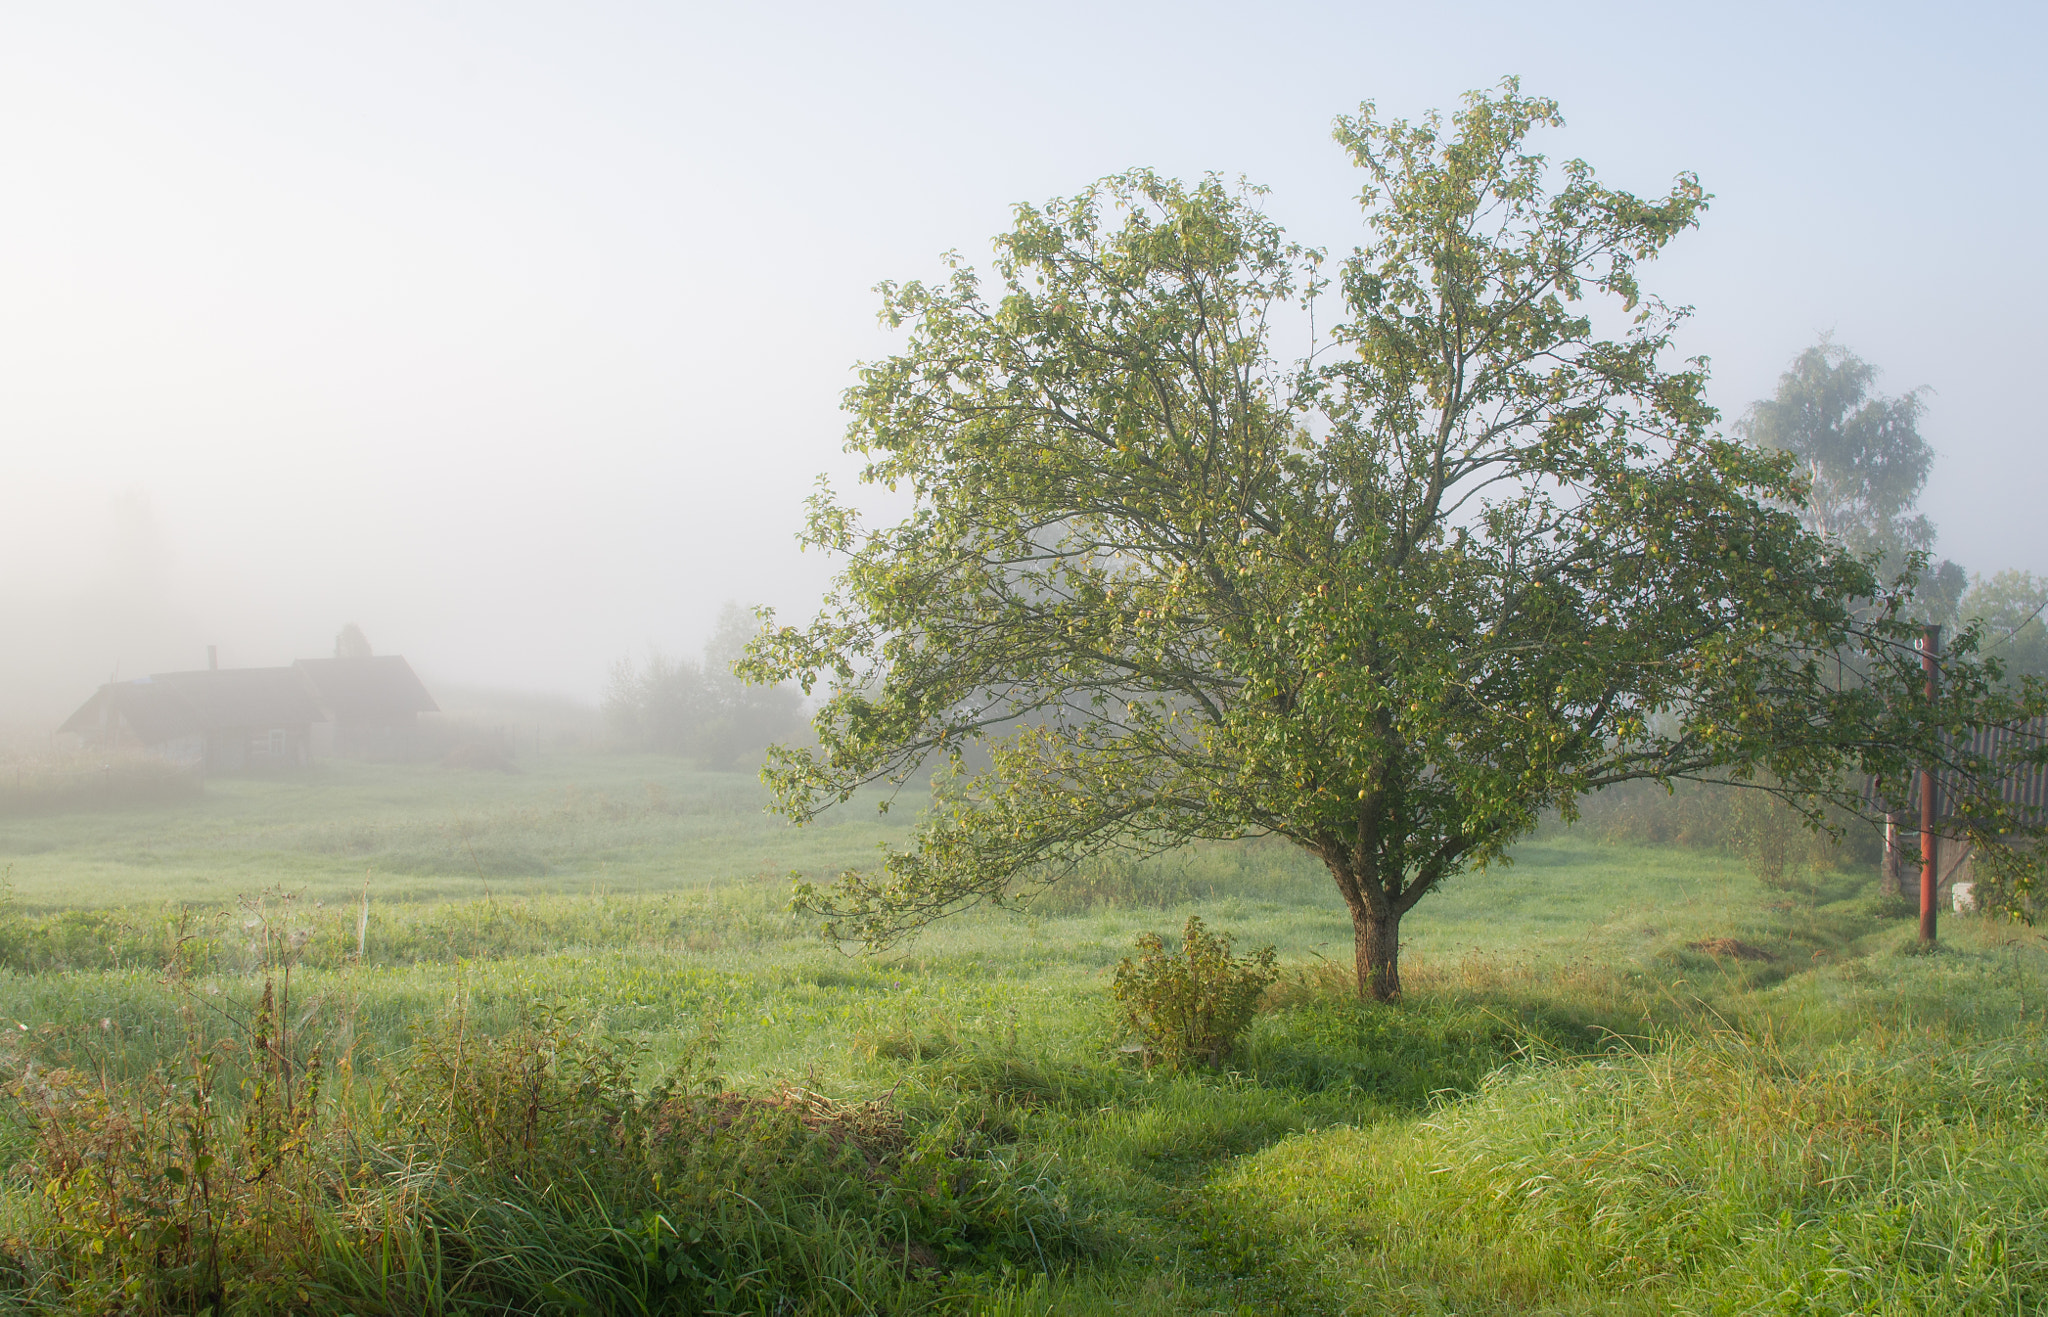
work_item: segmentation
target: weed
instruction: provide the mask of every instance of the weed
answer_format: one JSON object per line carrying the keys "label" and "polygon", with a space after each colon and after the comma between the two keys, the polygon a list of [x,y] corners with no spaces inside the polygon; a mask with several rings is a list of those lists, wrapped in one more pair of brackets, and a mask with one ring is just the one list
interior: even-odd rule
{"label": "weed", "polygon": [[1275,950],[1271,945],[1242,958],[1231,956],[1232,936],[1209,934],[1199,916],[1190,915],[1177,950],[1169,950],[1161,937],[1147,932],[1137,939],[1138,959],[1124,958],[1113,973],[1112,993],[1128,1031],[1135,1036],[1144,1062],[1158,1061],[1175,1070],[1193,1063],[1221,1064],[1251,1020],[1263,993],[1278,976]]}

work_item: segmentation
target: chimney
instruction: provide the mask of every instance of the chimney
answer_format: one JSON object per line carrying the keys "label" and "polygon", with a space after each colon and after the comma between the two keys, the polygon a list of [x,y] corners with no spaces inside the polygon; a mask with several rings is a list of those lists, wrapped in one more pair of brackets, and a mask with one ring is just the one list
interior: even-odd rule
{"label": "chimney", "polygon": [[213,645],[208,645],[206,650],[209,670],[218,670],[217,651],[217,647]]}

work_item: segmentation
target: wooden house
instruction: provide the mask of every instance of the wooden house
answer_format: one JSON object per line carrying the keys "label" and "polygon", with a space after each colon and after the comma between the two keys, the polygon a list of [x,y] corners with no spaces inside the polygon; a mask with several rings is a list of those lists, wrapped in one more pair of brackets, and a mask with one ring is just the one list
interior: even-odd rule
{"label": "wooden house", "polygon": [[310,759],[311,725],[322,718],[321,709],[303,675],[291,667],[171,672],[104,685],[58,729],[93,747],[132,746],[152,750],[173,762],[215,773],[303,766]]}
{"label": "wooden house", "polygon": [[438,712],[438,706],[403,657],[362,655],[297,661],[294,665],[319,704],[326,727],[320,728],[322,752],[347,757],[383,760],[413,759],[419,750],[418,714]]}

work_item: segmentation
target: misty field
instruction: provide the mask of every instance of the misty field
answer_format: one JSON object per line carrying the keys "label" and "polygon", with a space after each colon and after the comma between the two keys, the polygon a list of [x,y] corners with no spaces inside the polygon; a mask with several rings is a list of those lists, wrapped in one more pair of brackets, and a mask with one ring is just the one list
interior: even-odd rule
{"label": "misty field", "polygon": [[[918,802],[799,832],[766,814],[751,776],[689,772],[670,759],[594,756],[531,759],[515,774],[337,764],[299,777],[214,781],[189,805],[0,821],[11,895],[0,923],[0,1019],[10,1028],[0,1280],[22,1306],[72,1311],[545,1312],[2030,1312],[2048,1302],[2048,959],[2031,930],[1951,919],[1939,954],[1905,954],[1911,933],[1849,869],[1766,889],[1732,858],[1550,834],[1519,847],[1512,867],[1457,881],[1408,921],[1402,1004],[1360,1005],[1350,991],[1350,924],[1326,878],[1285,846],[1215,846],[1085,873],[1029,911],[969,913],[883,955],[841,953],[786,904],[789,877],[862,864]],[[1121,1052],[1107,979],[1140,932],[1174,933],[1191,912],[1247,947],[1275,945],[1284,972],[1227,1066],[1172,1075]]]}

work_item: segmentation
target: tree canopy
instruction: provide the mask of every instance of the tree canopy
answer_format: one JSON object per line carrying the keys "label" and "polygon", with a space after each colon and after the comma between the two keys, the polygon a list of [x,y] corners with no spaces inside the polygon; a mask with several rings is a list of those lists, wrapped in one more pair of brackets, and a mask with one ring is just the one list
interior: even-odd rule
{"label": "tree canopy", "polygon": [[1983,653],[2001,664],[2009,678],[2033,677],[2048,680],[2048,590],[2048,579],[2022,570],[2007,570],[1973,580],[1957,609],[1964,621],[1976,624],[1983,633]]}
{"label": "tree canopy", "polygon": [[1925,406],[1919,389],[1891,398],[1874,392],[1877,368],[1824,335],[1819,343],[1801,352],[1781,376],[1773,398],[1754,403],[1737,428],[1752,443],[1792,454],[1805,481],[1805,498],[1798,511],[1803,525],[1818,534],[1837,539],[1859,554],[1876,555],[1880,577],[1889,582],[1914,569],[1917,616],[1942,622],[1952,617],[1966,581],[1962,567],[1944,560],[1919,570],[1918,560],[1931,552],[1937,530],[1916,505],[1933,465],[1934,451],[1917,430]]}
{"label": "tree canopy", "polygon": [[[1800,525],[1804,485],[1791,455],[1718,438],[1701,362],[1669,360],[1682,313],[1641,290],[1639,267],[1699,220],[1708,198],[1691,174],[1649,199],[1604,186],[1583,161],[1547,162],[1524,143],[1559,112],[1507,82],[1445,120],[1382,121],[1369,103],[1336,130],[1364,177],[1365,242],[1328,277],[1322,255],[1290,243],[1247,190],[1132,171],[1045,206],[1024,205],[997,244],[994,292],[957,257],[943,283],[884,285],[885,320],[906,333],[901,352],[866,366],[845,400],[866,480],[911,490],[915,507],[901,523],[871,530],[826,489],[812,500],[807,538],[846,560],[826,609],[808,627],[768,626],[741,667],[753,678],[827,686],[812,747],[776,749],[766,772],[782,809],[801,822],[875,780],[905,781],[943,760],[912,842],[869,871],[800,894],[845,934],[878,944],[965,903],[1018,900],[1094,854],[1265,834],[1287,837],[1324,863],[1353,917],[1361,992],[1398,994],[1399,921],[1423,896],[1457,875],[1493,864],[1548,811],[1629,778],[1754,777],[1807,807],[1863,803],[1860,773],[1894,778],[1974,718],[2016,716],[1961,641],[1939,706],[1920,701],[1912,630],[1887,608],[1860,615],[1850,601],[1891,598],[1863,558]],[[1274,324],[1332,292],[1343,316],[1320,351],[1277,362]]]}

